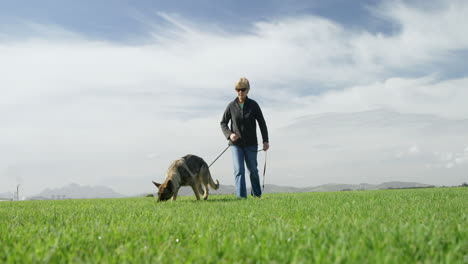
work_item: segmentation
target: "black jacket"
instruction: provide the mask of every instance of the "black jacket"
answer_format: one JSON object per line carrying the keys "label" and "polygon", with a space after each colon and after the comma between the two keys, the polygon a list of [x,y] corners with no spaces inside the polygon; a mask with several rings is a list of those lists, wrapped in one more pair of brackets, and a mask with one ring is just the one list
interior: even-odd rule
{"label": "black jacket", "polygon": [[[257,102],[247,97],[242,110],[241,109],[237,98],[228,105],[224,113],[220,124],[223,133],[228,140],[230,139],[230,135],[233,133],[237,134],[240,138],[234,142],[229,141],[231,146],[232,144],[243,147],[248,146],[258,145],[256,130],[256,121],[258,122],[262,136],[264,142],[269,142],[267,127],[261,110]],[[230,129],[228,126],[229,121],[231,121]]]}

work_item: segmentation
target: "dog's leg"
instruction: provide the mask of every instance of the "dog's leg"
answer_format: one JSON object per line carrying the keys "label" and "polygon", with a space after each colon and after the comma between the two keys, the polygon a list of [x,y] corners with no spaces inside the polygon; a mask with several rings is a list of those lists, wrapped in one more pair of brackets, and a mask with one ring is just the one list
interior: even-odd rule
{"label": "dog's leg", "polygon": [[204,192],[203,196],[204,200],[207,200],[209,193],[208,183],[209,181],[208,179],[209,175],[209,171],[206,166],[202,166],[201,168],[198,176],[199,176],[201,183],[203,183],[204,187]]}
{"label": "dog's leg", "polygon": [[199,192],[201,191],[198,190],[198,186],[195,184],[191,186],[193,190],[193,191],[195,194],[197,200],[200,200],[200,196]]}
{"label": "dog's leg", "polygon": [[[201,180],[201,182],[199,182],[198,188],[200,192],[200,195],[203,195],[203,199],[206,200],[208,196],[207,185],[203,183],[202,185],[203,180],[202,182]],[[202,187],[205,186],[205,188]]]}
{"label": "dog's leg", "polygon": [[208,199],[209,189],[207,184],[205,183],[204,182],[205,191],[203,196],[204,200],[207,200]]}
{"label": "dog's leg", "polygon": [[177,195],[178,195],[178,191],[177,189],[172,197],[172,201],[176,201]]}
{"label": "dog's leg", "polygon": [[[195,181],[195,182],[192,186],[192,188],[194,192],[197,199],[198,200],[200,200],[200,195],[202,190],[201,185],[200,183],[197,184],[196,176],[197,177],[201,176],[199,175],[201,174],[196,175],[188,168],[187,164],[183,163],[183,166],[192,177]],[[205,197],[204,199],[206,199]]]}
{"label": "dog's leg", "polygon": [[200,195],[203,195],[204,194],[203,187],[200,181],[198,184],[198,188]]}

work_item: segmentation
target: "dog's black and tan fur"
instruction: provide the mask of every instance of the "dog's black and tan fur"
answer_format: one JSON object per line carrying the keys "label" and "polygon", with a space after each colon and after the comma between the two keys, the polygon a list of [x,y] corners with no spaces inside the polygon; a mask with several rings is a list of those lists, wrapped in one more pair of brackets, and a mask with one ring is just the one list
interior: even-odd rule
{"label": "dog's black and tan fur", "polygon": [[[219,184],[218,180],[214,183],[207,164],[202,158],[194,155],[188,155],[174,161],[170,166],[166,174],[165,181],[161,184],[153,181],[153,183],[158,189],[158,201],[165,201],[171,198],[175,202],[180,186],[191,186],[197,199],[200,200],[200,195],[203,194],[203,199],[207,200],[209,191],[208,185],[215,190],[219,188]],[[203,184],[205,188],[203,193],[202,184]]]}

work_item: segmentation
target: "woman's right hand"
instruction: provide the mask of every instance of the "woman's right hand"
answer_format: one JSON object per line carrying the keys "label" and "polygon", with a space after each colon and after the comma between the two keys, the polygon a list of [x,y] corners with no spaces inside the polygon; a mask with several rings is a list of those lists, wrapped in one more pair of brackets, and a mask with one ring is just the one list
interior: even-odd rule
{"label": "woman's right hand", "polygon": [[238,140],[239,139],[239,135],[238,137],[235,133],[232,133],[230,136],[231,141],[234,142]]}

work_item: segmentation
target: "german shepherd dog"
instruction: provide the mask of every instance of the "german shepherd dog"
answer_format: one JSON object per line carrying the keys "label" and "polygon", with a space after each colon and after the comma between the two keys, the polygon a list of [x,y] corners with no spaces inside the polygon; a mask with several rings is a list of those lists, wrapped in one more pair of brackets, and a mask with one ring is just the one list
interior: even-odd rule
{"label": "german shepherd dog", "polygon": [[206,201],[209,192],[208,185],[216,191],[219,187],[219,181],[214,182],[211,176],[207,163],[200,157],[193,155],[187,155],[172,162],[166,174],[165,181],[161,184],[153,181],[153,183],[158,189],[158,201],[165,201],[171,198],[175,202],[179,190],[181,186],[191,186],[195,195],[197,200],[200,200],[200,196],[202,193],[202,183],[205,187],[203,197]]}

